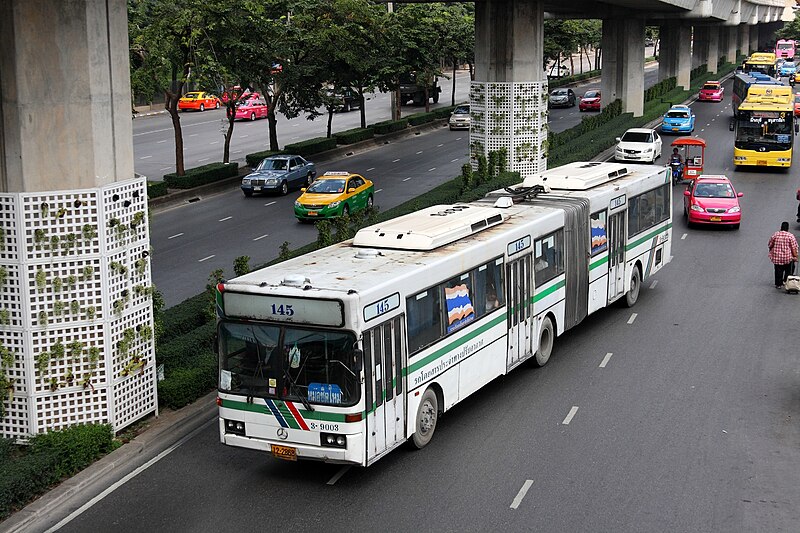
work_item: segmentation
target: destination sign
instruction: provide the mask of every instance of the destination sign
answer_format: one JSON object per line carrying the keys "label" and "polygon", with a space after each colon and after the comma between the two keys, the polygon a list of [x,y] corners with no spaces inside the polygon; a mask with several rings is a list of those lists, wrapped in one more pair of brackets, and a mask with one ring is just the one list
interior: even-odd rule
{"label": "destination sign", "polygon": [[238,318],[319,325],[340,327],[344,325],[343,305],[341,301],[335,300],[309,299],[229,292],[222,292],[225,315],[230,318]]}

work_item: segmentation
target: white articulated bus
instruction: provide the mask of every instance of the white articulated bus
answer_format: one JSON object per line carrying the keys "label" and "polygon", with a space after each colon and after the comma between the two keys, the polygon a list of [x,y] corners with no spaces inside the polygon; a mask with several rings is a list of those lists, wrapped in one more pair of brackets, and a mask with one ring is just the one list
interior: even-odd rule
{"label": "white articulated bus", "polygon": [[618,300],[635,305],[642,283],[670,260],[672,199],[669,168],[609,163],[576,163],[552,169],[518,187],[493,193],[479,202],[433,207],[360,230],[354,239],[234,279],[218,285],[219,425],[222,443],[271,452],[275,457],[369,465],[408,439],[419,448],[426,445],[434,434],[438,416],[494,379],[527,360],[542,366],[549,360],[556,338],[592,313]]}

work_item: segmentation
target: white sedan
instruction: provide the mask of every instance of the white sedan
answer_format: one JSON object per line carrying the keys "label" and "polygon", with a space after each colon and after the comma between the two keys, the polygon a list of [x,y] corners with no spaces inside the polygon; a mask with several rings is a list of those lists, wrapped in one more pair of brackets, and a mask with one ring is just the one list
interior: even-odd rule
{"label": "white sedan", "polygon": [[645,162],[654,163],[657,158],[661,156],[662,144],[662,139],[655,130],[643,128],[633,128],[626,131],[623,136],[616,139],[617,143],[615,154],[615,160],[622,162]]}

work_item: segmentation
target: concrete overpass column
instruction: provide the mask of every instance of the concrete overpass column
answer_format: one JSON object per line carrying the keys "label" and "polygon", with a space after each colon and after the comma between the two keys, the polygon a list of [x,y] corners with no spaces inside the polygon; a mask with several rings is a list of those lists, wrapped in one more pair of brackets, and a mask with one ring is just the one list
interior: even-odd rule
{"label": "concrete overpass column", "polygon": [[754,51],[750,49],[750,33],[749,26],[745,24],[741,24],[738,28],[738,49],[740,54],[748,56]]}
{"label": "concrete overpass column", "polygon": [[677,86],[681,87],[685,90],[689,90],[692,65],[691,33],[692,27],[684,24],[678,26],[678,41],[679,45],[677,49],[677,66],[676,70]]}
{"label": "concrete overpass column", "polygon": [[547,168],[547,105],[548,87],[543,65],[543,48],[544,18],[543,3],[538,0],[487,0],[476,3],[475,16],[476,41],[475,50],[475,81],[471,83],[470,94],[472,121],[470,136],[470,156],[473,167],[477,168],[478,158],[499,150],[505,150],[508,169],[520,172],[523,177],[539,173]]}
{"label": "concrete overpass column", "polygon": [[659,81],[675,76],[677,67],[678,39],[678,24],[673,21],[668,21],[660,26],[659,33],[660,43],[658,75]]}
{"label": "concrete overpass column", "polygon": [[604,64],[603,62],[602,88],[603,102],[609,103],[619,98],[622,102],[624,112],[631,112],[636,116],[642,116],[644,108],[644,37],[645,25],[643,19],[624,19],[612,18],[603,21],[603,30],[602,41]]}
{"label": "concrete overpass column", "polygon": [[709,26],[694,26],[692,29],[693,38],[692,39],[692,68],[695,68],[707,63],[709,51],[709,36],[711,32]]}
{"label": "concrete overpass column", "polygon": [[707,52],[706,57],[706,62],[709,73],[716,73],[718,70],[718,62],[720,55],[720,48],[719,43],[720,33],[717,28],[709,27]]}
{"label": "concrete overpass column", "polygon": [[734,26],[722,26],[720,30],[720,35],[723,41],[723,47],[722,51],[726,62],[733,64],[737,63],[737,43],[738,27]]}
{"label": "concrete overpass column", "polygon": [[757,51],[761,49],[761,44],[759,40],[759,36],[760,32],[759,29],[759,25],[754,25],[749,27],[749,47],[751,52]]}
{"label": "concrete overpass column", "polygon": [[5,417],[0,429],[1,437],[16,438],[89,422],[110,423],[116,431],[157,410],[146,183],[134,176],[126,0],[38,0],[5,0],[0,3],[0,263],[7,279],[0,289],[6,321],[0,331],[0,344],[11,353],[10,377],[14,382],[11,401],[3,390]]}

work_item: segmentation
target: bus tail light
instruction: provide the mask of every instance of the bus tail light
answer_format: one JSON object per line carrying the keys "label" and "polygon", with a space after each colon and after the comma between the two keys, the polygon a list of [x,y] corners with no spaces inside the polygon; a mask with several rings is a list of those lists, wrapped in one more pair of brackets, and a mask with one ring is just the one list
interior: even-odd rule
{"label": "bus tail light", "polygon": [[346,423],[359,422],[362,420],[362,413],[358,412],[360,413],[352,414],[346,414],[345,417],[345,421]]}
{"label": "bus tail light", "polygon": [[222,406],[222,399],[219,397],[217,397],[216,400],[216,405],[220,407]]}

